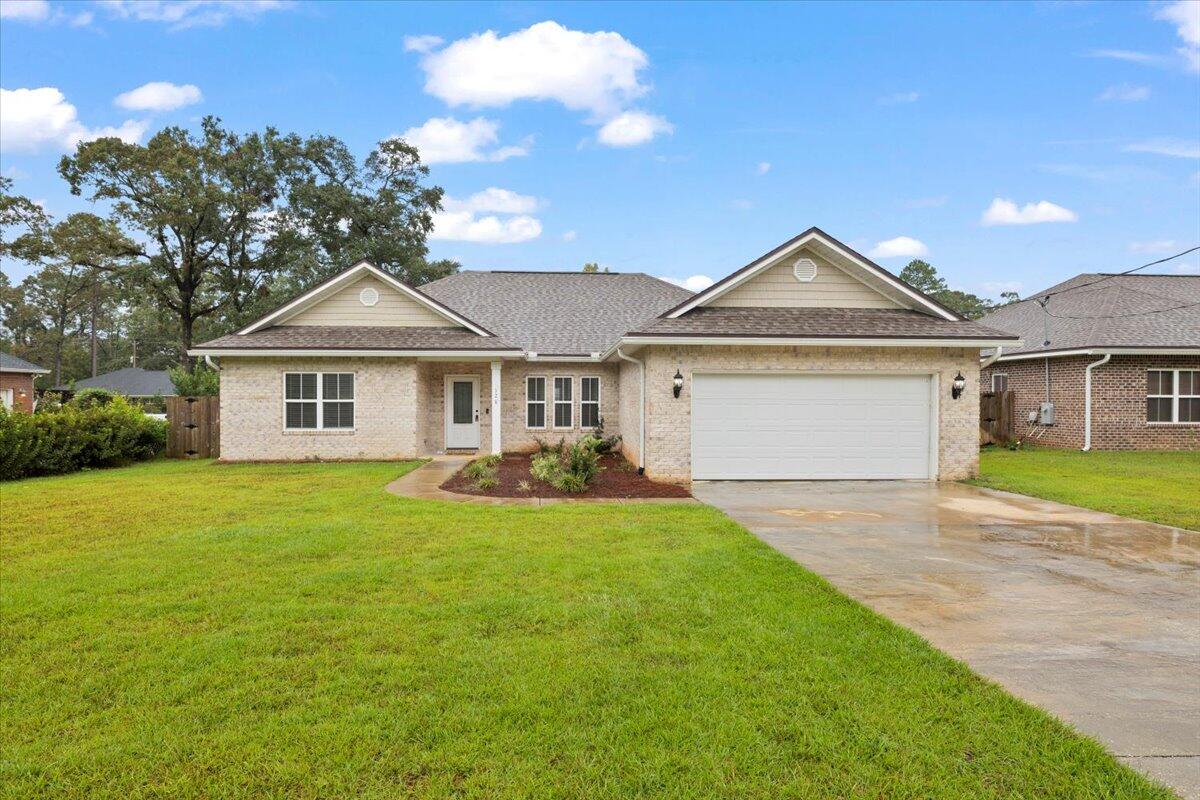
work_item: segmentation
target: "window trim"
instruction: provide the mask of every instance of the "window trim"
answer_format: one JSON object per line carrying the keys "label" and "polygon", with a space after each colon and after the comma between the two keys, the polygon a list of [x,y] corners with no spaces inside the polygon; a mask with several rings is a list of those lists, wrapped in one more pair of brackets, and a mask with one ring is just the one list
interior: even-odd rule
{"label": "window trim", "polygon": [[[574,430],[576,426],[575,404],[576,400],[575,381],[575,375],[554,375],[552,382],[552,410],[553,416],[548,421],[552,430]],[[570,424],[566,426],[557,426],[557,409],[558,405],[566,405],[570,411]],[[558,400],[557,387],[558,380],[566,380],[571,388],[571,397],[565,401]]]}
{"label": "window trim", "polygon": [[[1185,372],[1196,373],[1196,377],[1193,381],[1193,391],[1195,387],[1194,380],[1200,380],[1200,369],[1188,367],[1188,368],[1146,368],[1147,379],[1145,396],[1146,400],[1154,398],[1171,400],[1171,419],[1164,421],[1152,421],[1148,419],[1148,414],[1145,422],[1146,426],[1188,426],[1195,427],[1200,426],[1200,421],[1179,421],[1179,400],[1184,399],[1200,399],[1200,394],[1181,394],[1180,373]],[[1164,372],[1172,374],[1172,394],[1149,394],[1149,377],[1150,372]],[[1143,409],[1145,414],[1145,407],[1143,403]]]}
{"label": "window trim", "polygon": [[1004,377],[1006,389],[1000,391],[1007,391],[1009,375],[1008,373],[998,373],[994,372],[991,376],[991,390],[994,394],[998,391],[996,388],[996,377]]}
{"label": "window trim", "polygon": [[[602,380],[600,375],[589,374],[579,376],[579,426],[581,430],[585,429],[583,418],[583,410],[585,403],[589,405],[595,404],[596,409],[596,421],[598,426],[602,420],[601,409],[602,387]],[[593,378],[596,382],[596,399],[593,401],[585,401],[583,397],[583,382]],[[597,426],[585,426],[589,429],[593,429]]]}
{"label": "window trim", "polygon": [[[525,379],[525,430],[546,430],[551,420],[549,416],[547,407],[549,404],[547,397],[547,390],[549,383],[547,375],[543,374],[526,374]],[[532,404],[540,404],[543,411],[543,426],[529,426],[529,406]],[[543,389],[542,393],[543,399],[539,401],[535,400],[530,400],[529,393],[529,383],[530,379],[541,379]]]}
{"label": "window trim", "polygon": [[[347,434],[356,432],[358,419],[357,408],[357,372],[344,370],[332,371],[293,370],[283,372],[281,376],[282,390],[282,431],[286,434],[325,433],[336,433]],[[324,375],[333,375],[351,374],[353,381],[353,397],[347,400],[338,398],[327,402],[339,402],[352,404],[352,414],[354,421],[354,427],[324,427],[323,407],[325,402],[323,397]],[[304,375],[311,374],[316,375],[316,400],[288,399],[287,394],[287,379],[289,375]],[[299,427],[289,427],[287,423],[287,413],[288,403],[316,403],[316,428]]]}

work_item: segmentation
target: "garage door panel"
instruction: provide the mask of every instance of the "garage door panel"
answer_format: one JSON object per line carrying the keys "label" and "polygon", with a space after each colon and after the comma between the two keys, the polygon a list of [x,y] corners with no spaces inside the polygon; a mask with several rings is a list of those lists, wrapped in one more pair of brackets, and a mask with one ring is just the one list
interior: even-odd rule
{"label": "garage door panel", "polygon": [[696,374],[693,384],[693,476],[698,479],[782,479],[929,478],[930,468],[930,377],[921,375],[838,375],[776,374]]}

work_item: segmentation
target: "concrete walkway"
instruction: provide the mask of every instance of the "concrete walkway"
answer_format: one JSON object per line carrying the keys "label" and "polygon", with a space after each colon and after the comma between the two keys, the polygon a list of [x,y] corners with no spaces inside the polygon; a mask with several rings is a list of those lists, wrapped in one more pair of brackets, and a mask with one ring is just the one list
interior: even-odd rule
{"label": "concrete walkway", "polygon": [[676,503],[693,504],[699,502],[693,498],[587,498],[492,497],[464,494],[446,491],[440,488],[442,484],[476,457],[463,455],[440,455],[433,457],[425,464],[388,484],[385,490],[395,495],[417,499],[436,500],[494,506],[513,505],[538,507],[568,503],[609,504],[649,504]]}
{"label": "concrete walkway", "polygon": [[766,542],[832,582],[844,592],[919,634],[1019,697],[1035,703],[1103,743],[1124,762],[1171,786],[1185,797],[1200,798],[1200,533],[1145,523],[1046,501],[952,483],[902,482],[699,482],[692,487],[696,497],[726,512]]}

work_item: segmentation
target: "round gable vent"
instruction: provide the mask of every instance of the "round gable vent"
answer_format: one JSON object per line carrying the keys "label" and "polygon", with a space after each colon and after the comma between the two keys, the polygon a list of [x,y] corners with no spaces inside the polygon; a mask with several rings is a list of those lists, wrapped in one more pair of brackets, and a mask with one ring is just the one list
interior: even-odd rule
{"label": "round gable vent", "polygon": [[361,290],[359,297],[360,302],[365,306],[373,306],[377,304],[379,300],[379,294],[376,289],[368,287]]}
{"label": "round gable vent", "polygon": [[801,258],[796,261],[794,267],[794,274],[797,280],[804,282],[811,282],[816,277],[817,271],[817,266],[813,260],[806,258]]}

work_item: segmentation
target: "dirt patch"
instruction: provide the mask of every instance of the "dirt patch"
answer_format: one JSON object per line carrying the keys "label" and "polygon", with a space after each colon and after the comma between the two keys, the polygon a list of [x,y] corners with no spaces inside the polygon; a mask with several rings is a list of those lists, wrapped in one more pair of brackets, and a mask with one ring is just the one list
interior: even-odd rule
{"label": "dirt patch", "polygon": [[[600,457],[600,470],[586,491],[579,493],[565,493],[530,476],[531,455],[510,453],[504,455],[497,469],[497,485],[488,489],[479,489],[459,471],[441,485],[442,490],[464,494],[495,497],[579,498],[684,498],[692,496],[685,487],[673,484],[657,482],[637,473],[637,469],[619,454],[610,454]],[[528,491],[521,491],[521,482],[528,484]]]}

